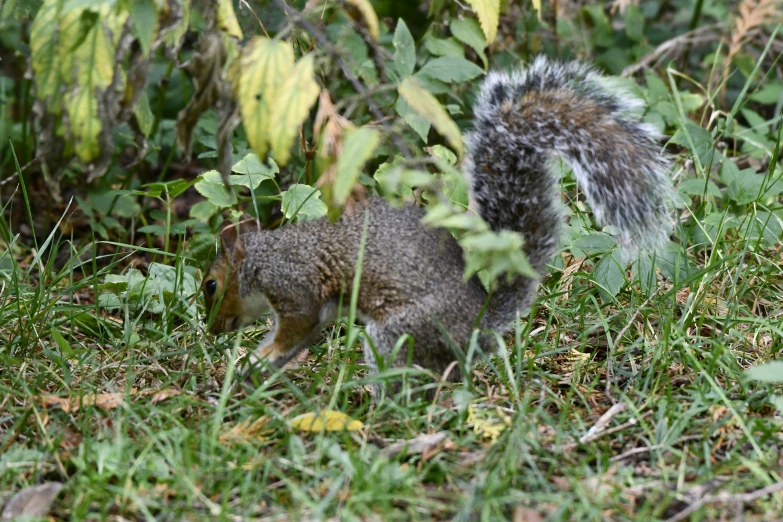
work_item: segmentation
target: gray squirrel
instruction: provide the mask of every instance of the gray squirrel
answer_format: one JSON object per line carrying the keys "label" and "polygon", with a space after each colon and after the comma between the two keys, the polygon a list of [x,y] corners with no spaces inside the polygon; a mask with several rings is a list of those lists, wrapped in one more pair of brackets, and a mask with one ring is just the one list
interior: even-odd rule
{"label": "gray squirrel", "polygon": [[[338,309],[347,310],[367,214],[368,225],[358,298],[358,317],[366,325],[365,360],[372,372],[379,368],[375,356],[389,357],[404,334],[413,339],[412,363],[442,375],[456,359],[452,345],[465,349],[477,324],[480,329],[508,333],[518,315],[527,313],[539,284],[536,279],[519,276],[502,280],[490,295],[476,276],[464,281],[463,251],[448,231],[421,225],[424,210],[412,204],[392,209],[382,198],[372,198],[356,205],[333,224],[325,219],[291,224],[276,230],[241,233],[231,226],[221,233],[222,249],[202,283],[208,311],[217,306],[211,332],[226,332],[251,323],[267,312],[273,313],[275,326],[250,356],[251,367],[264,362],[278,369],[317,339],[325,325],[336,320]],[[464,171],[470,186],[471,205],[494,231],[513,230],[524,236],[524,251],[534,270],[541,275],[556,252],[563,219],[557,176],[549,165],[555,154],[570,164],[598,222],[616,227],[619,243],[630,249],[654,249],[666,242],[672,226],[668,206],[671,183],[652,128],[638,120],[635,110],[641,102],[586,65],[578,62],[560,64],[539,57],[530,66],[511,73],[493,72],[484,80],[474,111],[474,130],[468,134]],[[406,342],[387,366],[404,368],[410,361]],[[448,377],[460,378],[459,370],[453,370]]]}

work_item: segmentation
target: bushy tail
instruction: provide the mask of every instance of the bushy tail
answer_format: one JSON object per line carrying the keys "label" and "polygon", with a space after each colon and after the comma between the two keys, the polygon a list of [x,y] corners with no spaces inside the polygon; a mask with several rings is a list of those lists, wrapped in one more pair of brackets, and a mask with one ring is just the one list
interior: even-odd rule
{"label": "bushy tail", "polygon": [[[656,132],[633,114],[640,104],[635,96],[618,88],[588,66],[578,63],[557,64],[538,57],[530,67],[515,73],[491,73],[484,82],[475,110],[475,130],[467,136],[468,150],[466,171],[472,190],[472,203],[493,230],[514,230],[522,233],[525,240],[525,252],[534,269],[541,273],[556,251],[562,218],[558,179],[549,165],[554,153],[569,162],[597,220],[602,224],[613,225],[619,232],[618,241],[630,250],[656,248],[665,242],[672,227],[667,202],[671,188],[664,161],[655,142]],[[483,326],[499,330],[507,329],[518,311],[523,313],[529,308],[537,286],[537,281],[521,277],[499,287],[492,295]]]}

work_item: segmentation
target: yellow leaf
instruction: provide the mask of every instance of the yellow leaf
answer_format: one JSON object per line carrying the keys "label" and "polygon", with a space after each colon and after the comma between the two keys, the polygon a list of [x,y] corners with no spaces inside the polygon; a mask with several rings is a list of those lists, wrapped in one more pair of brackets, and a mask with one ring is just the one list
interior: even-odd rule
{"label": "yellow leaf", "polygon": [[297,135],[298,128],[308,116],[310,109],[318,97],[320,89],[313,77],[314,64],[312,55],[307,55],[299,60],[291,73],[279,87],[275,99],[267,98],[266,103],[270,104],[271,115],[269,129],[269,141],[276,163],[281,166],[286,164],[290,157],[290,150]]}
{"label": "yellow leaf", "polygon": [[294,65],[295,58],[290,44],[261,37],[255,37],[245,48],[240,59],[238,90],[238,101],[243,122],[249,144],[259,157],[263,158],[266,154],[271,113],[270,109],[277,97],[277,87],[290,75]]}
{"label": "yellow leaf", "polygon": [[462,137],[459,128],[439,102],[431,93],[422,87],[411,77],[407,77],[403,79],[398,88],[398,92],[407,103],[412,108],[434,126],[449,142],[454,150],[461,156],[463,152],[463,148]]}
{"label": "yellow leaf", "polygon": [[[30,42],[31,60],[36,90],[36,96],[41,100],[46,100],[58,93],[60,82],[60,77],[57,65],[58,45],[57,38],[58,32],[52,29],[57,25],[61,4],[56,0],[47,0],[41,7],[31,25],[30,34]],[[51,99],[52,105],[48,109],[55,113],[60,113],[58,99]]]}
{"label": "yellow leaf", "polygon": [[226,431],[219,436],[219,442],[225,445],[231,445],[243,443],[247,445],[265,440],[263,434],[269,419],[265,415],[254,420],[249,418],[234,426],[230,430]]}
{"label": "yellow leaf", "polygon": [[217,11],[217,20],[219,29],[229,35],[238,39],[243,39],[243,34],[238,22],[231,0],[218,0]]}
{"label": "yellow leaf", "polygon": [[98,109],[97,101],[91,92],[84,88],[76,88],[78,89],[69,95],[66,102],[66,108],[69,115],[70,129],[74,139],[74,150],[81,160],[88,163],[99,157],[101,151],[99,140],[102,124]]}
{"label": "yellow leaf", "polygon": [[534,9],[537,13],[538,19],[540,22],[542,19],[542,1],[540,0],[532,0],[532,4]]}
{"label": "yellow leaf", "polygon": [[369,34],[374,41],[378,41],[379,37],[379,24],[377,16],[369,0],[346,0],[346,3],[356,8],[361,14],[365,21],[367,28]]}
{"label": "yellow leaf", "polygon": [[342,412],[330,410],[323,410],[318,414],[314,412],[307,413],[298,416],[291,421],[291,427],[304,431],[317,432],[323,429],[327,431],[340,431],[345,430],[350,431],[354,431],[362,429],[364,425],[361,421],[352,419]]}
{"label": "yellow leaf", "polygon": [[[478,16],[481,27],[486,37],[487,44],[491,44],[494,40],[496,35],[499,22],[500,0],[467,0]],[[541,0],[534,0],[534,6],[536,2]],[[538,10],[540,11],[540,6]]]}
{"label": "yellow leaf", "polygon": [[497,417],[493,417],[490,412],[482,410],[473,405],[469,405],[467,423],[473,425],[474,432],[484,438],[489,439],[494,443],[497,441],[500,435],[509,424],[510,420],[506,416],[502,416],[500,421]]}

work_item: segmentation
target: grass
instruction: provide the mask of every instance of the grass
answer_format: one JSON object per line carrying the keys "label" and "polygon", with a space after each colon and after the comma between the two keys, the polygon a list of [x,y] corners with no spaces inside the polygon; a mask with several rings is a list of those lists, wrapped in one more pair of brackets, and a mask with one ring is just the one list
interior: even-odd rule
{"label": "grass", "polygon": [[[125,299],[121,308],[107,310],[94,304],[107,275],[120,273],[124,255],[82,259],[76,251],[59,267],[55,255],[66,244],[56,234],[42,239],[41,248],[26,252],[3,219],[4,238],[10,249],[3,255],[0,306],[0,489],[5,496],[46,480],[65,483],[48,513],[57,519],[376,520],[536,520],[540,518],[584,520],[667,520],[715,491],[748,492],[780,482],[781,420],[766,398],[772,388],[748,382],[742,370],[775,357],[780,348],[780,248],[753,251],[742,237],[717,243],[717,261],[676,286],[662,279],[652,297],[642,294],[636,280],[613,298],[602,297],[589,277],[590,260],[566,277],[557,271],[544,283],[537,306],[508,342],[507,358],[476,358],[470,381],[443,387],[433,402],[408,392],[433,380],[414,372],[401,396],[373,406],[360,357],[359,341],[345,347],[347,328],[329,328],[320,345],[252,392],[236,384],[235,361],[263,335],[264,323],[236,337],[212,338],[190,313],[186,293],[174,293],[163,313],[149,313],[154,305]],[[774,520],[783,516],[783,498],[766,495],[747,504],[711,500],[695,511],[699,519],[741,516],[749,520]],[[296,416],[325,409],[339,410],[364,425],[357,431],[302,431],[291,426]],[[184,274],[188,259],[180,254],[173,262]],[[406,440],[412,443],[400,452],[393,444]],[[134,254],[132,246],[117,249]]]}

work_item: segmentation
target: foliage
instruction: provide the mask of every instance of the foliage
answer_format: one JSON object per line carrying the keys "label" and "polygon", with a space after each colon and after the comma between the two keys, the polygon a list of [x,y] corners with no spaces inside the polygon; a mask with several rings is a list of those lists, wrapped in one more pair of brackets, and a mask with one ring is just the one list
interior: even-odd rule
{"label": "foliage", "polygon": [[[211,517],[372,520],[655,519],[681,516],[779,518],[783,510],[779,494],[759,497],[740,510],[748,495],[779,485],[781,431],[780,344],[783,169],[781,165],[781,4],[777,0],[663,2],[647,0],[570,5],[492,0],[401,2],[391,0],[200,2],[167,0],[5,0],[0,6],[0,388],[0,492],[34,495],[36,483],[61,482],[41,506],[57,519]],[[510,273],[530,274],[517,233],[494,233],[471,212],[459,164],[478,83],[488,70],[512,68],[538,54],[591,60],[641,97],[644,121],[662,133],[677,192],[677,228],[661,252],[630,256],[616,245],[612,228],[597,230],[567,164],[556,160],[569,213],[558,256],[542,283],[539,301],[495,356],[483,357],[467,346],[463,383],[445,385],[417,368],[366,375],[352,324],[339,323],[312,347],[308,360],[278,373],[254,390],[244,390],[236,377],[236,362],[268,328],[264,323],[235,337],[207,337],[197,290],[223,217],[248,212],[267,228],[327,216],[333,220],[352,200],[381,194],[393,204],[414,200],[427,208],[427,225],[448,227],[465,249],[468,270],[489,281]],[[372,406],[366,387],[403,376],[404,386],[395,399]]]}

